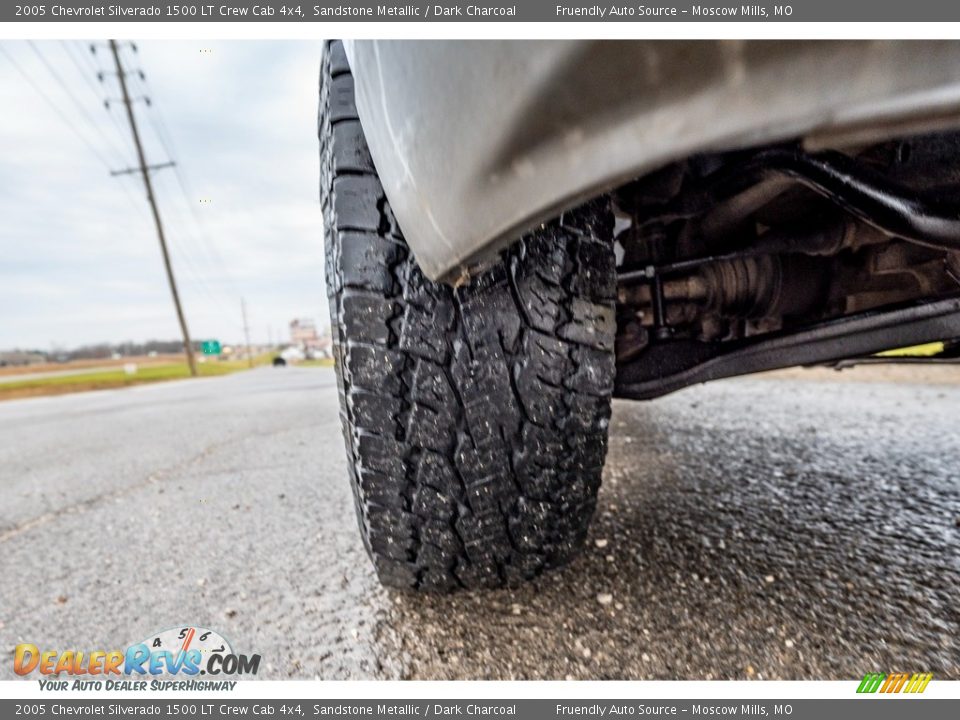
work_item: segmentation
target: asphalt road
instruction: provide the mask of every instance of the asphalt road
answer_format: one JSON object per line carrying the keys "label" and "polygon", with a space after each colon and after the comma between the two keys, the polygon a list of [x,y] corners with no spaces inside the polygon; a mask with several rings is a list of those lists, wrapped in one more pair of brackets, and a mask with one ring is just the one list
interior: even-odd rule
{"label": "asphalt road", "polygon": [[[262,678],[684,678],[850,679],[869,671],[929,671],[942,678],[960,679],[960,386],[752,379],[694,388],[648,404],[617,403],[611,428],[611,451],[588,551],[571,566],[520,589],[449,597],[417,597],[380,590],[360,544],[346,478],[332,370],[289,368],[119,390],[0,403],[0,649],[8,658],[19,641],[60,649],[109,649],[126,646],[166,627],[191,623],[219,630],[238,651],[263,655]],[[10,659],[0,662],[0,679],[14,676]]]}

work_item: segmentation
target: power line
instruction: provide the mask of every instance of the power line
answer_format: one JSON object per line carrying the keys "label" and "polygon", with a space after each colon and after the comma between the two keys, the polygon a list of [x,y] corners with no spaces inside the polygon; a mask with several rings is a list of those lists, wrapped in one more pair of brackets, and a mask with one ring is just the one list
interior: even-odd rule
{"label": "power line", "polygon": [[[111,167],[111,162],[103,156],[99,150],[77,129],[76,124],[70,121],[54,100],[51,99],[23,68],[3,45],[0,45],[0,50],[14,67],[33,89],[55,113],[58,117],[70,130],[91,152],[110,173]],[[125,196],[131,204],[142,217],[146,217],[142,203],[134,197],[129,187],[125,184],[121,184]]]}
{"label": "power line", "polygon": [[[70,119],[59,103],[55,100],[36,82],[34,78],[3,44],[0,44],[0,50],[7,60],[56,115],[94,156],[109,173],[113,164],[78,128],[77,123]],[[215,294],[204,280],[204,274],[197,269],[183,246],[181,256],[187,259],[190,269],[196,280],[194,284],[199,289],[219,307],[222,315],[235,328],[241,327],[235,318],[235,310],[228,309],[221,295]],[[129,184],[133,178],[121,178],[120,186],[126,198],[142,218],[146,219],[148,215],[143,203],[143,197],[135,197]],[[84,79],[86,86],[100,97],[102,92],[89,79],[88,72],[83,69],[82,65],[70,51],[70,47],[61,41],[64,53]],[[73,94],[67,91],[71,99],[85,116],[94,129],[98,131],[98,126],[83,109],[82,105]],[[62,79],[57,77],[44,57],[34,48],[40,58],[65,90]],[[108,113],[119,131],[123,130],[113,113]],[[102,72],[91,59],[93,74]]]}
{"label": "power line", "polygon": [[[181,213],[173,212],[174,226],[180,229],[180,233],[174,232],[172,236],[172,246],[183,265],[188,283],[220,309],[220,315],[229,322],[231,326],[240,327],[235,319],[235,311],[229,309],[224,300],[222,291],[214,291],[207,279],[207,274],[196,263],[189,243],[183,243],[177,236],[185,233],[185,226],[181,219]],[[60,42],[65,55],[82,76],[86,85],[98,98],[102,98],[102,88],[98,88],[90,79],[90,72],[102,79],[105,73],[96,61],[93,54],[88,56],[83,50],[78,51],[80,57],[87,57],[86,64],[89,70],[84,70],[83,64],[64,40]],[[147,113],[147,118],[167,155],[173,157],[173,142],[165,127],[159,129],[153,113]],[[176,164],[171,163],[176,172],[178,186],[188,205],[199,232],[203,233],[202,225],[194,207],[189,201],[186,178]],[[133,180],[132,176],[121,181],[121,189],[142,217],[146,217],[146,210],[141,199],[134,198],[127,183]],[[149,89],[145,87],[143,71],[127,71],[126,79],[130,82],[130,89],[139,85],[145,96],[149,96]],[[196,245],[207,252],[202,254],[222,270],[227,269],[219,255],[215,259],[207,247],[207,238],[203,237]],[[107,103],[108,114],[123,138],[126,133]],[[37,47],[32,47],[63,88],[62,78],[57,77],[50,65],[40,53]],[[141,172],[139,168],[134,168],[128,171],[112,172],[113,176]],[[67,91],[74,104],[82,105],[73,94]],[[227,281],[234,285],[232,278],[226,274]],[[156,106],[150,103],[151,108]]]}
{"label": "power line", "polygon": [[[190,214],[195,231],[191,236],[194,240],[195,246],[199,248],[201,252],[196,256],[200,262],[221,276],[230,285],[234,295],[238,296],[241,294],[222,257],[217,250],[215,245],[209,238],[205,224],[197,215],[196,211],[190,206]],[[188,198],[184,198],[185,202],[189,203]]]}
{"label": "power line", "polygon": [[[75,41],[75,51],[77,56],[82,59],[79,65],[86,65],[90,73],[82,72],[85,77],[92,86],[93,82],[88,80],[90,76],[97,78],[102,85],[105,72],[97,60],[95,52],[96,44],[87,44],[82,41]],[[136,152],[121,120],[114,112],[113,108],[103,96],[103,87],[94,90],[99,102],[103,103],[107,114],[117,129],[124,145],[129,147],[130,152]]]}
{"label": "power line", "polygon": [[[241,328],[235,318],[235,311],[230,309],[224,299],[222,291],[214,290],[208,279],[209,272],[205,272],[198,262],[201,256],[209,259],[209,255],[195,256],[191,249],[196,246],[206,249],[202,238],[187,232],[186,223],[175,203],[166,208],[167,213],[172,214],[173,222],[165,223],[180,231],[170,234],[169,240],[174,262],[183,272],[181,285],[196,290],[207,300],[220,309],[220,317],[236,328]],[[150,110],[144,113],[168,158],[177,156],[172,140],[160,136],[154,119],[159,110],[156,101],[148,103]],[[129,87],[149,98],[153,95],[145,84],[143,71],[138,71],[132,74],[128,71],[128,79],[132,80]],[[180,169],[181,163],[171,163],[182,194],[185,179]],[[185,197],[199,233],[203,233],[200,221],[188,197]],[[221,260],[213,262],[222,270],[226,270],[225,265]],[[189,235],[194,244],[182,240]],[[233,284],[232,279],[227,274],[227,279]],[[159,180],[157,184],[162,185],[163,181]]]}
{"label": "power line", "polygon": [[[87,61],[87,68],[83,67],[83,61],[79,60],[74,52],[79,52],[81,58],[86,54],[74,49],[64,40],[59,40],[60,44],[64,54],[71,62],[86,85],[97,99],[99,105],[103,100],[103,88],[97,86],[91,78],[91,72],[98,77],[102,77],[102,70],[92,58]],[[124,152],[128,150],[134,150],[119,119],[113,113],[107,104],[106,113],[117,130]]]}
{"label": "power line", "polygon": [[[171,237],[172,246],[176,251],[175,255],[185,272],[189,283],[220,309],[223,316],[228,319],[231,324],[236,326],[235,311],[230,309],[223,299],[222,295],[213,290],[207,279],[207,275],[195,262],[192,254],[188,252],[186,245],[178,238],[178,234],[174,233]],[[181,235],[185,234],[182,230],[182,225],[179,221],[175,226],[181,229]]]}
{"label": "power line", "polygon": [[95,59],[95,44],[85,42],[77,39],[74,44],[77,55],[85,60],[87,65],[92,71],[94,76],[99,77],[99,73],[103,70]]}
{"label": "power line", "polygon": [[[102,70],[93,58],[86,61],[86,69],[84,65],[84,61],[79,59],[87,56],[82,50],[73,49],[66,40],[59,40],[64,55],[69,59],[88,88],[97,99],[98,104],[103,101],[103,88],[96,85],[91,78],[91,73],[96,76],[101,76]],[[125,131],[118,118],[106,106],[105,111],[116,129],[122,145],[127,147],[121,147],[121,154],[131,151],[135,152],[135,149],[126,137]],[[129,179],[125,182],[121,182],[120,186],[133,207],[142,218],[147,219],[146,210],[143,206],[142,199],[138,199],[133,195],[132,190],[128,183],[133,180]]]}
{"label": "power line", "polygon": [[65,40],[60,40],[59,42],[64,54],[77,70],[78,74],[83,80],[87,87],[91,90],[95,97],[100,98],[101,91],[90,78],[88,70],[83,67],[81,63],[77,58],[70,46]]}
{"label": "power line", "polygon": [[123,151],[116,148],[105,134],[100,126],[93,118],[85,106],[76,97],[64,81],[59,73],[41,52],[33,40],[29,40],[28,44],[41,61],[47,70],[57,83],[63,90],[96,133],[99,134],[110,151],[123,158]]}
{"label": "power line", "polygon": [[86,137],[81,134],[73,122],[69,120],[59,107],[42,89],[20,65],[10,53],[4,45],[0,45],[0,51],[34,90],[81,141],[97,158],[109,172],[111,168],[111,164]]}
{"label": "power line", "polygon": [[[192,284],[199,289],[210,299],[219,305],[225,316],[232,317],[233,313],[227,309],[226,305],[219,295],[215,294],[206,279],[206,275],[195,261],[189,245],[181,242],[178,238],[178,233],[173,233],[172,238],[172,244],[177,251],[177,255],[183,262],[187,273],[193,277]],[[187,235],[185,224],[182,219],[182,215],[174,203],[172,207],[172,214],[175,221],[173,224],[180,230],[180,235]],[[131,87],[139,82],[140,88],[145,97],[150,95],[149,90],[143,82],[143,74],[140,72],[132,76],[133,80]],[[170,158],[175,156],[174,149],[172,143],[165,142],[158,136],[162,148]],[[153,118],[153,112],[146,112],[147,122],[154,128],[154,134],[158,133]],[[180,163],[171,163],[177,178],[181,177]],[[193,212],[194,220],[197,224],[197,230],[202,233],[196,214]],[[202,242],[197,241],[196,235],[192,237],[197,246],[203,246]],[[153,110],[157,108],[156,103],[151,103],[149,107]],[[182,183],[178,183],[182,193]],[[189,210],[193,211],[192,204]]]}
{"label": "power line", "polygon": [[[224,318],[228,318],[230,323],[235,326],[234,311],[229,310],[221,295],[214,291],[207,280],[206,275],[196,263],[188,243],[183,243],[179,236],[185,234],[184,224],[181,220],[181,215],[174,206],[173,216],[174,220],[173,226],[179,229],[179,233],[175,232],[170,236],[171,247],[176,251],[173,257],[185,272],[188,286],[196,288],[209,300],[219,307]],[[145,98],[151,95],[143,82],[145,77],[142,71],[132,72],[128,70],[126,76],[128,80],[132,79],[131,88],[139,84]],[[168,157],[174,157],[172,142],[168,143],[161,141],[161,145]],[[170,163],[178,177],[181,176],[179,169],[179,163]],[[153,112],[147,112],[146,116],[149,123],[153,126]],[[156,104],[151,102],[147,105],[152,109],[156,109]],[[102,72],[97,67],[97,73]],[[160,167],[155,165],[153,169]]]}
{"label": "power line", "polygon": [[[198,244],[211,265],[221,270],[236,296],[241,294],[215,242],[209,237],[206,225],[197,210],[196,205],[199,198],[194,193],[185,170],[179,163],[174,168],[174,175],[182,197],[196,226]],[[151,112],[147,113],[147,119],[161,145],[169,157],[180,156],[158,103],[154,102],[151,106]],[[145,80],[145,76],[142,73],[136,78],[145,94],[151,94]]]}
{"label": "power line", "polygon": [[128,119],[149,203],[151,208],[164,262],[165,269],[183,338],[184,346],[191,375],[196,377],[197,371],[192,344],[180,300],[158,209],[154,196],[149,169],[140,139],[132,103],[128,91],[125,74],[116,40],[110,39],[109,44],[114,60],[118,79],[122,93]]}

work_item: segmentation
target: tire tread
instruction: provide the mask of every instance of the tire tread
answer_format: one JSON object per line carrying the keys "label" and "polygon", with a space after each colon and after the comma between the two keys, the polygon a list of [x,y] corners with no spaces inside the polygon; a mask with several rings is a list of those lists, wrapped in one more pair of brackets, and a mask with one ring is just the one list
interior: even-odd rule
{"label": "tire tread", "polygon": [[607,443],[606,435],[613,384],[614,287],[611,214],[607,199],[598,199],[529,235],[501,254],[501,262],[458,290],[425,279],[402,240],[364,140],[353,98],[353,81],[341,43],[332,40],[326,48],[320,86],[321,201],[327,233],[325,251],[335,359],[350,477],[363,539],[383,585],[431,591],[510,586],[568,561],[582,545],[595,504]]}

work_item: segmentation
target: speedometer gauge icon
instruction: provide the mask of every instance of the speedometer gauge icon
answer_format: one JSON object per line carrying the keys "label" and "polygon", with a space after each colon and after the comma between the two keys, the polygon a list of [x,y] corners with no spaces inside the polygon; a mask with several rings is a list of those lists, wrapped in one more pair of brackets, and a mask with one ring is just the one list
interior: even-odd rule
{"label": "speedometer gauge icon", "polygon": [[200,651],[201,659],[198,665],[202,668],[206,667],[211,656],[216,655],[228,656],[234,653],[230,645],[222,635],[215,631],[207,628],[196,626],[181,626],[164,630],[147,637],[141,642],[153,652],[167,651],[176,656],[189,651]]}

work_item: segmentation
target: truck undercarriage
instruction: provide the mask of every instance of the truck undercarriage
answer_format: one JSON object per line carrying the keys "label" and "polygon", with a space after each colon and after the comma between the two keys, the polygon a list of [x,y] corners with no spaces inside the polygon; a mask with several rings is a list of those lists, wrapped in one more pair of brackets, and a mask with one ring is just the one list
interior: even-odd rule
{"label": "truck undercarriage", "polygon": [[960,357],[960,150],[960,132],[921,135],[857,148],[813,151],[797,143],[722,154],[697,156],[661,169],[619,189],[613,196],[618,213],[617,258],[617,396],[636,399],[655,397],[698,382],[789,366],[878,360],[877,352],[935,342],[921,360],[944,363]]}

